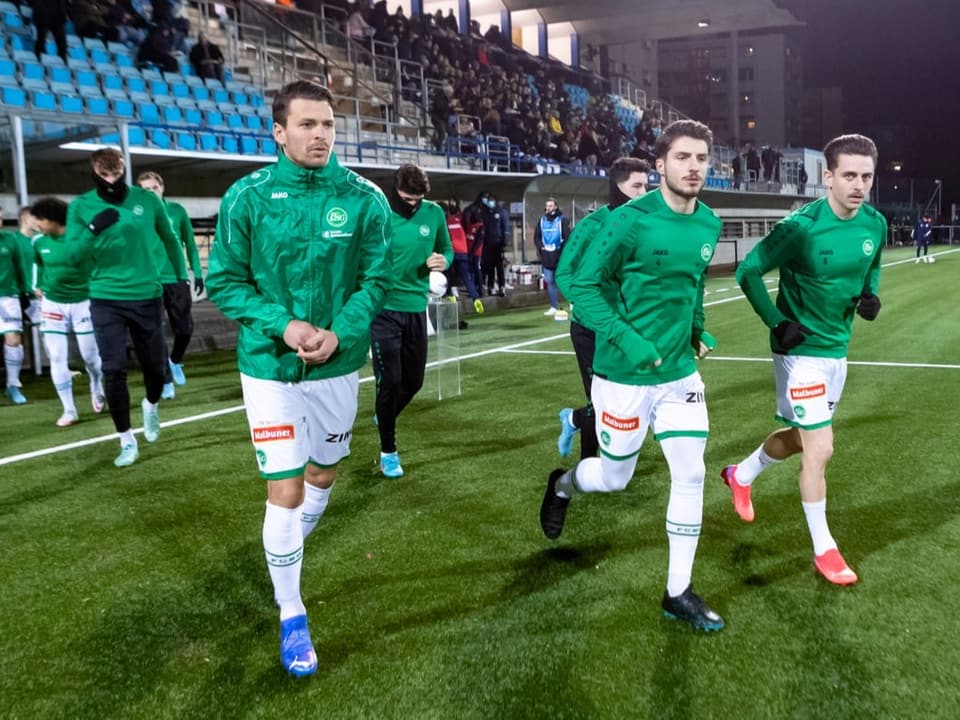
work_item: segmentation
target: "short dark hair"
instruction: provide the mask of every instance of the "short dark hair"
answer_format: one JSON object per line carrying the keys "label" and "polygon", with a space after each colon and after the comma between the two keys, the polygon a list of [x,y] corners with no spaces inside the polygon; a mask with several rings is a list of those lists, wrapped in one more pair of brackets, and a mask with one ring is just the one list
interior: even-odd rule
{"label": "short dark hair", "polygon": [[303,99],[320,102],[328,102],[333,108],[334,102],[333,96],[328,88],[314,81],[298,80],[285,85],[278,91],[273,100],[272,113],[274,123],[286,127],[290,103],[296,99]]}
{"label": "short dark hair", "polygon": [[423,169],[416,165],[410,164],[404,164],[399,167],[395,173],[394,178],[395,187],[399,190],[414,195],[426,196],[430,190],[430,184],[427,174]]}
{"label": "short dark hair", "polygon": [[873,140],[863,135],[857,134],[845,134],[837,137],[829,141],[824,148],[823,152],[826,160],[828,170],[832,171],[837,167],[839,155],[843,154],[868,156],[872,158],[875,168],[878,161],[878,150]]}
{"label": "short dark hair", "polygon": [[611,184],[615,185],[619,185],[624,182],[634,173],[640,173],[649,174],[651,169],[649,163],[645,160],[637,158],[627,157],[621,157],[614,161],[610,167],[609,172],[609,179]]}
{"label": "short dark hair", "polygon": [[29,208],[29,210],[33,216],[39,219],[52,221],[62,226],[66,225],[68,204],[56,197],[44,197],[35,201]]}
{"label": "short dark hair", "polygon": [[125,167],[125,161],[123,156],[120,151],[115,148],[108,147],[96,150],[90,156],[91,167],[95,170],[99,169],[104,172],[110,173],[123,171]]}
{"label": "short dark hair", "polygon": [[666,126],[656,140],[654,147],[654,154],[656,159],[665,158],[675,140],[685,137],[706,141],[709,153],[712,149],[713,135],[708,126],[698,121],[685,119],[672,122]]}
{"label": "short dark hair", "polygon": [[19,208],[18,215],[18,220],[22,221],[25,215],[31,214],[31,207],[26,205]]}

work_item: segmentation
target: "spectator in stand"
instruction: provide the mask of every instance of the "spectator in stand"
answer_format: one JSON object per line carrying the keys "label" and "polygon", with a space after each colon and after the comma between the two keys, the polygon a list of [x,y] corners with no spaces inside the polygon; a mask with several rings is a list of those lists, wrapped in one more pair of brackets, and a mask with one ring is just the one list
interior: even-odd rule
{"label": "spectator in stand", "polygon": [[737,153],[732,160],[731,167],[733,175],[733,187],[736,191],[740,189],[742,181],[743,159],[741,154]]}
{"label": "spectator in stand", "polygon": [[744,145],[744,160],[747,173],[747,178],[748,182],[756,181],[760,179],[761,175],[761,160],[752,142],[746,142]]}
{"label": "spectator in stand", "polygon": [[481,122],[481,133],[487,136],[492,135],[500,136],[502,132],[501,116],[498,110],[493,105],[489,98],[485,98],[485,102],[487,106]]}
{"label": "spectator in stand", "polygon": [[88,38],[96,38],[106,41],[119,41],[119,33],[117,29],[109,25],[106,19],[107,8],[95,0],[72,0],[69,6],[68,14],[74,25],[77,35]]}
{"label": "spectator in stand", "polygon": [[596,135],[589,123],[584,122],[581,128],[581,132],[579,142],[578,159],[591,169],[597,165],[599,159],[600,149],[596,139]]}
{"label": "spectator in stand", "polygon": [[563,214],[554,198],[550,197],[545,202],[544,211],[535,228],[534,243],[540,256],[543,279],[547,289],[550,305],[544,315],[553,317],[559,309],[559,302],[555,274],[559,260],[562,247],[569,236],[571,228],[568,220]]}
{"label": "spectator in stand", "polygon": [[437,152],[443,151],[448,129],[451,110],[451,101],[454,91],[453,85],[446,81],[434,94],[431,106],[431,120],[434,130],[432,139],[434,147]]}
{"label": "spectator in stand", "polygon": [[448,15],[440,21],[445,29],[455,34],[459,34],[460,29],[459,27],[459,23],[454,13],[454,10],[451,6],[448,10]]}
{"label": "spectator in stand", "polygon": [[146,38],[140,46],[137,53],[136,60],[137,67],[141,69],[148,64],[153,64],[159,67],[163,72],[179,73],[179,64],[177,60],[172,54],[171,38],[172,34],[170,27],[154,25],[150,30]]}
{"label": "spectator in stand", "polygon": [[33,0],[33,14],[32,19],[36,29],[36,41],[34,47],[34,52],[39,60],[45,51],[46,36],[48,32],[52,33],[57,49],[57,55],[66,62],[67,58],[67,47],[65,27],[67,20],[66,0]]}
{"label": "spectator in stand", "polygon": [[375,34],[375,28],[367,22],[362,11],[358,5],[354,5],[347,19],[347,34],[351,39],[363,42]]}
{"label": "spectator in stand", "polygon": [[203,32],[197,34],[197,42],[190,51],[189,60],[198,77],[216,79],[224,83],[224,56],[217,45],[208,41]]}
{"label": "spectator in stand", "polygon": [[805,195],[806,185],[808,181],[808,176],[805,168],[805,164],[801,161],[798,172],[798,194]]}
{"label": "spectator in stand", "polygon": [[119,41],[132,47],[140,45],[146,37],[147,20],[133,8],[130,0],[103,0],[107,6],[106,21],[110,26],[117,28]]}
{"label": "spectator in stand", "polygon": [[473,266],[473,259],[469,252],[467,234],[463,226],[463,220],[458,199],[452,198],[446,206],[446,221],[454,256],[453,262],[448,270],[448,288],[452,289],[454,285],[453,280],[457,277],[464,285],[477,313],[482,313],[484,309],[477,287],[474,281]]}

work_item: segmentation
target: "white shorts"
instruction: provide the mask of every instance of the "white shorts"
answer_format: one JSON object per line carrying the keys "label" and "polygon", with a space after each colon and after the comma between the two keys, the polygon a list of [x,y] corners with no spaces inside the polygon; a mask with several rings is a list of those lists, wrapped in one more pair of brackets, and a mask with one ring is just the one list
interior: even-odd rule
{"label": "white shorts", "polygon": [[329,379],[291,383],[258,379],[240,374],[246,412],[261,477],[270,480],[283,479],[303,474],[308,463],[324,468],[332,467],[350,454],[350,442],[353,424],[356,418],[359,375],[355,372],[347,375]]}
{"label": "white shorts", "polygon": [[777,408],[777,419],[791,426],[811,430],[830,425],[844,387],[847,370],[846,358],[828,358],[774,354],[773,359],[776,386]]}
{"label": "white shorts", "polygon": [[59,303],[48,299],[44,297],[41,302],[41,332],[44,333],[65,335],[72,332],[78,335],[93,334],[93,330],[89,300],[85,300],[75,303]]}
{"label": "white shorts", "polygon": [[602,455],[615,460],[624,460],[639,453],[648,430],[652,427],[655,439],[662,440],[671,437],[707,437],[710,432],[703,380],[697,371],[683,379],[651,386],[639,386],[620,384],[594,376],[591,387],[591,399],[595,409],[597,435]]}
{"label": "white shorts", "polygon": [[0,298],[0,334],[11,333],[17,333],[22,334],[23,330],[23,320],[19,298],[15,296],[4,296]]}

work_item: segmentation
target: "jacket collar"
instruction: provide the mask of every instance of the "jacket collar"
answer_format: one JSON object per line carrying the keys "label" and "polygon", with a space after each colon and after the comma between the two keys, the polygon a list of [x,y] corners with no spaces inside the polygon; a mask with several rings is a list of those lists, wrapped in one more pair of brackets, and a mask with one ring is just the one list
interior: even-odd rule
{"label": "jacket collar", "polygon": [[345,172],[339,163],[335,153],[331,151],[327,164],[321,168],[311,169],[302,167],[289,160],[281,148],[279,152],[278,159],[276,166],[278,179],[297,185],[307,185],[327,184],[335,182],[344,176]]}

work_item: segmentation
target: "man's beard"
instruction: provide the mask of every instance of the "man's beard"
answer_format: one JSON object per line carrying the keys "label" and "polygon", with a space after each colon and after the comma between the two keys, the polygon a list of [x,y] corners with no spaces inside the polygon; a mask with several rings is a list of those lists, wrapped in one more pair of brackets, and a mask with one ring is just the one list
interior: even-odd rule
{"label": "man's beard", "polygon": [[666,174],[661,177],[667,186],[675,195],[688,199],[694,199],[698,197],[703,187],[702,183],[698,188],[694,189],[684,186],[676,186]]}

